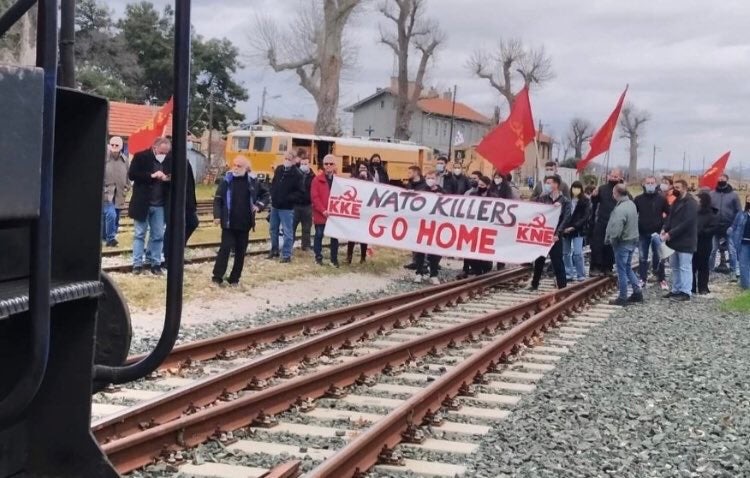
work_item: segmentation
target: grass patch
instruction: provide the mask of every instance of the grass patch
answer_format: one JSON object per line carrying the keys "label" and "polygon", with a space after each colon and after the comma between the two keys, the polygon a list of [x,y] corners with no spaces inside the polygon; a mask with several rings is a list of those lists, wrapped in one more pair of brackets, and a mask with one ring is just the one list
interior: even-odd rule
{"label": "grass patch", "polygon": [[199,201],[208,200],[212,200],[215,194],[217,186],[212,184],[196,184],[196,199]]}
{"label": "grass patch", "polygon": [[[221,235],[221,228],[217,225],[201,223],[189,240],[187,244],[197,244],[209,242],[219,242]],[[117,239],[119,243],[118,249],[132,249],[132,245],[134,233],[132,228],[127,229],[122,229],[118,234]],[[256,238],[269,239],[269,223],[264,218],[260,218],[256,223],[256,227],[255,232],[251,232],[250,238]]]}
{"label": "grass patch", "polygon": [[726,300],[722,304],[722,308],[729,311],[734,311],[745,312],[750,313],[750,291],[747,291]]}
{"label": "grass patch", "polygon": [[[281,284],[289,280],[308,279],[318,281],[324,276],[334,276],[352,272],[362,274],[381,275],[395,268],[400,268],[410,256],[410,252],[377,247],[374,255],[364,264],[354,263],[350,265],[342,264],[346,252],[345,243],[340,246],[339,255],[342,265],[339,269],[315,264],[312,253],[295,250],[292,264],[283,264],[257,256],[247,256],[239,288],[221,288],[211,282],[213,263],[190,265],[185,267],[184,289],[183,296],[186,301],[205,299],[240,299],[257,286],[268,286],[272,281]],[[163,307],[167,280],[146,274],[140,276],[116,273],[111,276],[121,289],[131,308],[146,309]],[[231,257],[227,274],[232,266]],[[328,257],[327,250],[323,256]],[[340,291],[343,295],[348,291]]]}

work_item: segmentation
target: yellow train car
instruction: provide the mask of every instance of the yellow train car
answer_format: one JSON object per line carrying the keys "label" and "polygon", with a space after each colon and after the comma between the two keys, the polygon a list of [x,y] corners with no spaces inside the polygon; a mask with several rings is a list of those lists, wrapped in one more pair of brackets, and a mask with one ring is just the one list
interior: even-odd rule
{"label": "yellow train car", "polygon": [[408,177],[408,167],[414,165],[424,168],[434,167],[435,161],[431,149],[411,143],[399,142],[387,142],[367,139],[334,137],[279,132],[267,127],[257,129],[235,131],[228,134],[226,143],[225,158],[229,167],[237,155],[244,155],[251,161],[253,170],[262,178],[270,177],[277,166],[281,164],[286,153],[303,150],[312,161],[314,168],[321,169],[323,157],[328,154],[333,154],[336,158],[338,171],[345,174],[349,172],[361,162],[368,162],[373,154],[379,154],[393,184],[403,183]]}

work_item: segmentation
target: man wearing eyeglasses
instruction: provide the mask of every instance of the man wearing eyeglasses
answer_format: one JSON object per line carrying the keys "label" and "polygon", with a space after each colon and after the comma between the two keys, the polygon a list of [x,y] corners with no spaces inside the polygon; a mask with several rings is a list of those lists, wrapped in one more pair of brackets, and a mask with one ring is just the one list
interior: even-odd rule
{"label": "man wearing eyeglasses", "polygon": [[[327,211],[331,187],[336,171],[335,157],[329,154],[324,157],[323,162],[323,172],[319,174],[313,179],[310,190],[313,213],[313,221],[315,230],[315,234],[313,244],[313,249],[315,256],[315,260],[318,265],[323,265],[322,246],[322,241],[324,234],[324,230],[328,215]],[[336,238],[330,238],[330,264],[338,269],[338,249],[339,243]]]}
{"label": "man wearing eyeglasses", "polygon": [[103,223],[102,239],[107,247],[115,247],[119,244],[116,238],[119,226],[120,211],[125,207],[126,194],[130,189],[128,178],[128,162],[126,157],[123,153],[123,139],[118,136],[114,136],[109,140],[108,152],[105,162],[105,169],[103,191],[103,207],[102,211]]}

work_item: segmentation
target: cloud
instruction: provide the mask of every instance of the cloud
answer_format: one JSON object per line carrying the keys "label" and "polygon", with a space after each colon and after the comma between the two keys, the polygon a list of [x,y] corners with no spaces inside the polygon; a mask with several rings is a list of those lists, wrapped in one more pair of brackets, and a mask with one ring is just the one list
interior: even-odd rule
{"label": "cloud", "polygon": [[[488,115],[501,98],[485,81],[474,78],[466,66],[467,59],[476,48],[493,48],[501,37],[522,37],[529,45],[544,45],[552,58],[557,78],[531,94],[535,117],[543,123],[545,130],[563,136],[572,117],[580,116],[599,126],[606,118],[626,84],[630,85],[628,100],[652,113],[641,144],[642,163],[650,165],[652,145],[658,145],[657,167],[681,169],[683,151],[692,158],[707,157],[708,163],[728,149],[733,149],[732,167],[750,152],[746,114],[750,109],[750,87],[745,74],[750,70],[750,39],[746,34],[750,16],[750,3],[737,0],[725,0],[707,5],[703,0],[649,0],[580,2],[576,0],[501,2],[494,0],[427,0],[429,15],[440,23],[449,36],[429,75],[429,83],[446,90],[457,84],[459,99]],[[227,37],[247,53],[255,14],[271,15],[282,23],[290,22],[299,0],[193,0],[193,22],[198,32],[207,37]],[[341,107],[373,93],[376,87],[386,86],[393,69],[393,57],[387,47],[378,44],[378,25],[384,23],[371,0],[349,28],[359,48],[358,68],[348,74],[341,87]],[[266,111],[272,114],[315,118],[315,103],[299,85],[294,73],[272,73],[260,61],[248,59],[238,76],[250,91],[251,99],[240,107],[248,117],[255,117],[263,86],[280,98],[267,101]],[[617,139],[611,153],[613,164],[627,162],[627,143]],[[125,1],[112,2],[121,13]]]}

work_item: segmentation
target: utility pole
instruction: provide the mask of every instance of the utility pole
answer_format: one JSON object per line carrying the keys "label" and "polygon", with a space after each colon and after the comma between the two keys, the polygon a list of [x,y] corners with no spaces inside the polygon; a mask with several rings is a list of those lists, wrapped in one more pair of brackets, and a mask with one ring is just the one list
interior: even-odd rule
{"label": "utility pole", "polygon": [[685,174],[686,168],[686,153],[684,150],[683,155],[682,170],[683,174]]}
{"label": "utility pole", "polygon": [[265,108],[265,103],[266,99],[267,91],[266,87],[264,86],[262,94],[262,98],[259,117],[259,121],[258,122],[259,126],[263,126],[264,117],[263,119]]}
{"label": "utility pole", "polygon": [[454,159],[452,154],[453,138],[454,130],[455,112],[455,108],[457,89],[457,85],[454,85],[452,100],[452,105],[451,120],[450,131],[448,152],[449,160]]}
{"label": "utility pole", "polygon": [[655,144],[653,145],[652,164],[652,175],[655,176],[655,160],[656,150],[657,148]]}
{"label": "utility pole", "polygon": [[75,0],[62,0],[60,6],[60,39],[59,43],[60,57],[60,85],[66,87],[75,88],[76,84],[75,75],[75,58],[74,54],[75,32]]}
{"label": "utility pole", "polygon": [[212,164],[212,150],[213,122],[213,118],[214,100],[213,91],[211,90],[209,98],[209,105],[208,138],[208,146],[207,150],[208,160],[208,165],[211,166]]}

